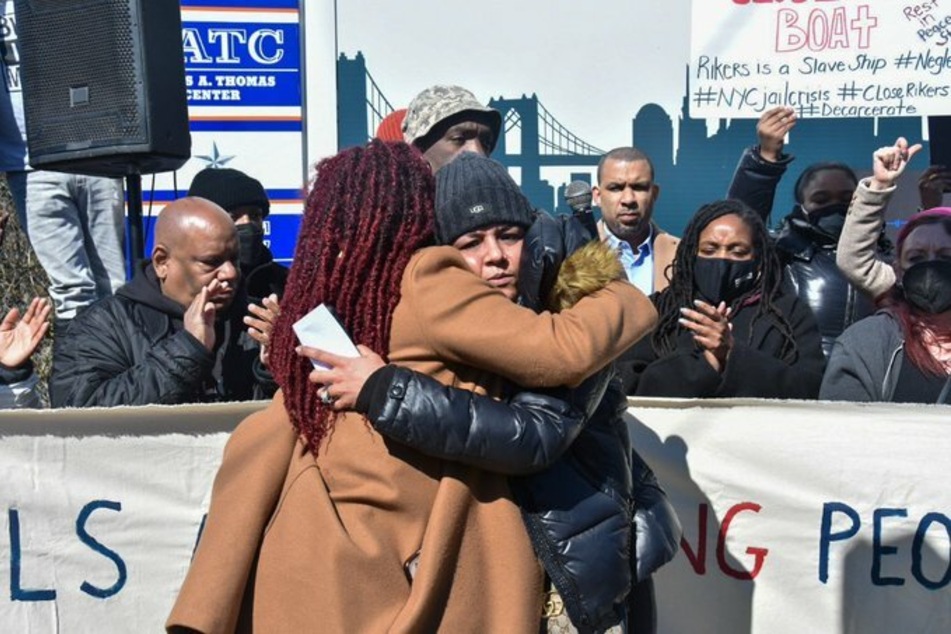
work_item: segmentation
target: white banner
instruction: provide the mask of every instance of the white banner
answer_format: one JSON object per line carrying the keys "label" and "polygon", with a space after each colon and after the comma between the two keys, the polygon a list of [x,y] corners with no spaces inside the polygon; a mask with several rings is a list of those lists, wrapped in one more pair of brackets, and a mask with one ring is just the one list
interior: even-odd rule
{"label": "white banner", "polygon": [[946,469],[951,440],[948,407],[793,402],[683,401],[631,401],[633,442],[655,470],[674,503],[684,527],[683,551],[657,575],[660,632],[851,633],[951,633],[951,492]]}
{"label": "white banner", "polygon": [[801,117],[893,117],[949,114],[951,69],[951,6],[936,1],[868,0],[692,0],[692,14],[689,98],[693,117],[756,118],[765,110],[780,105],[793,106]]}
{"label": "white banner", "polygon": [[[654,468],[678,509],[685,529],[684,551],[657,575],[660,632],[866,633],[951,631],[951,496],[944,470],[951,443],[947,408],[801,403],[632,400],[631,425],[637,447]],[[235,424],[263,403],[228,405],[0,413],[0,469],[4,509],[0,537],[0,578],[7,586],[0,599],[0,623],[4,632],[160,632],[184,576],[209,502],[210,487],[228,434]]]}
{"label": "white banner", "polygon": [[0,412],[0,481],[2,485],[2,518],[0,522],[0,578],[7,586],[0,597],[0,631],[33,633],[160,632],[184,578],[210,496],[210,487],[230,430],[250,412],[264,404],[175,407],[157,407],[17,412]]}

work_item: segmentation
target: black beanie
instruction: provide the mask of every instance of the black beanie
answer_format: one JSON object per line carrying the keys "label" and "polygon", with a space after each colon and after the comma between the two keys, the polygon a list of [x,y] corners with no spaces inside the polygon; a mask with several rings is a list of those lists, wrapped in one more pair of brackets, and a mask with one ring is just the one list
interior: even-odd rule
{"label": "black beanie", "polygon": [[498,224],[508,224],[529,227],[534,220],[534,209],[502,164],[475,153],[467,152],[462,154],[436,172],[435,217],[436,240],[441,244],[451,244],[460,236],[483,227]]}
{"label": "black beanie", "polygon": [[196,196],[210,200],[229,212],[241,206],[255,206],[261,209],[264,217],[268,216],[270,209],[270,203],[262,184],[257,180],[236,169],[226,168],[207,168],[197,173],[193,180],[188,191],[188,196]]}

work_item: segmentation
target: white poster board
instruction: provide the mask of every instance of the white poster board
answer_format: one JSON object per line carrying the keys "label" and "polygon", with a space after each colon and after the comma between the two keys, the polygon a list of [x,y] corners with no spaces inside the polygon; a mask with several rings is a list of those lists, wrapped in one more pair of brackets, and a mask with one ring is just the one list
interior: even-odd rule
{"label": "white poster board", "polygon": [[692,13],[689,98],[693,117],[758,118],[764,110],[783,105],[794,107],[800,117],[891,117],[951,114],[951,49],[951,5],[936,1],[866,0],[692,0]]}

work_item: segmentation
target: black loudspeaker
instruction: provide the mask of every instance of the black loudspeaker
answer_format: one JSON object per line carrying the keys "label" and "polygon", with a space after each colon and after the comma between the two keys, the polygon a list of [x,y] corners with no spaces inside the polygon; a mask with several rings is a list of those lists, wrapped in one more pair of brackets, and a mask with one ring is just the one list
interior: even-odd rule
{"label": "black loudspeaker", "polygon": [[190,158],[191,144],[188,122],[180,5],[178,0],[15,0],[30,165],[38,169],[116,177],[175,170]]}
{"label": "black loudspeaker", "polygon": [[951,116],[928,116],[928,130],[931,165],[940,165],[951,167]]}

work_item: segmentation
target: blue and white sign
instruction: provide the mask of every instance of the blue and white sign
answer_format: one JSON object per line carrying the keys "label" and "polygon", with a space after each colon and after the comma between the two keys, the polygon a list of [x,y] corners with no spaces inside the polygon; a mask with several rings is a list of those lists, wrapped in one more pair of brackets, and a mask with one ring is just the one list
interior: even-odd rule
{"label": "blue and white sign", "polygon": [[143,183],[147,238],[151,222],[161,206],[184,195],[193,176],[206,167],[239,169],[262,182],[271,201],[271,213],[265,225],[265,238],[279,262],[292,259],[308,170],[304,134],[304,95],[306,90],[303,69],[304,42],[300,3],[296,0],[211,1],[205,0],[182,0],[182,33],[193,157],[177,173],[157,175],[153,184],[148,176]]}

